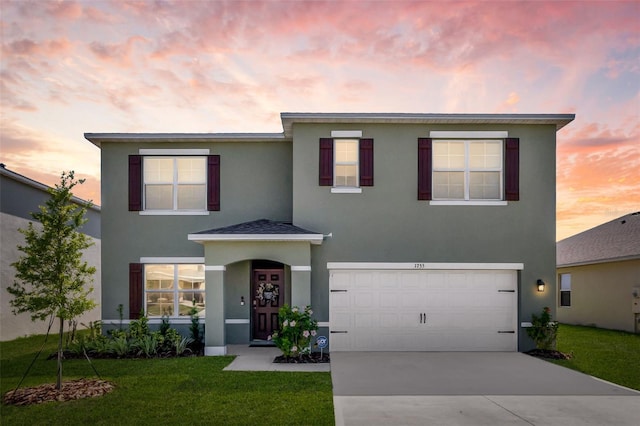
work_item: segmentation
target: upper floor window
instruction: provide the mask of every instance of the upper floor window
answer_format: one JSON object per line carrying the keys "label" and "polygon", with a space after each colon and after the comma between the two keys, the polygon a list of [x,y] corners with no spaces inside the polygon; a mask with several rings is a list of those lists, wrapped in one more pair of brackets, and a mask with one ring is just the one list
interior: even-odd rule
{"label": "upper floor window", "polygon": [[144,173],[144,210],[206,210],[206,187],[207,183],[206,172],[206,157],[144,157],[143,169]]}
{"label": "upper floor window", "polygon": [[358,140],[354,139],[335,139],[335,172],[334,187],[358,187],[359,153]]}
{"label": "upper floor window", "polygon": [[374,166],[373,151],[373,139],[361,138],[362,131],[332,131],[332,138],[320,138],[319,167],[319,186],[332,186],[332,192],[361,192],[361,186],[373,186],[373,170]]}
{"label": "upper floor window", "polygon": [[129,155],[129,211],[139,211],[143,214],[208,214],[208,211],[220,211],[220,155],[207,155],[209,150],[157,150],[153,149],[145,150],[140,149],[141,155]]}
{"label": "upper floor window", "polygon": [[518,201],[520,196],[519,179],[519,138],[509,138],[506,131],[433,131],[429,135],[438,137],[418,138],[418,200],[431,200],[431,204],[464,205],[474,204],[479,205],[506,205],[508,201]]}
{"label": "upper floor window", "polygon": [[433,140],[433,200],[502,200],[503,150],[503,140]]}

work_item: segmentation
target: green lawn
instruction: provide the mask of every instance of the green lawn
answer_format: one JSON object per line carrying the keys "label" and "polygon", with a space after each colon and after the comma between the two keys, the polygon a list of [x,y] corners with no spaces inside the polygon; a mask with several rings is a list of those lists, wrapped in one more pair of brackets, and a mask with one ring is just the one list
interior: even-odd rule
{"label": "green lawn", "polygon": [[557,344],[559,350],[565,353],[572,353],[574,357],[570,360],[553,361],[560,365],[577,370],[602,379],[634,389],[640,390],[640,335],[623,332],[586,327],[561,324],[559,330]]}
{"label": "green lawn", "polygon": [[[105,396],[61,403],[56,402],[23,407],[1,405],[0,416],[4,425],[59,425],[170,424],[208,424],[243,425],[263,424],[294,425],[334,425],[331,373],[245,372],[226,372],[221,370],[232,361],[233,357],[198,357],[194,358],[115,360],[94,360],[93,363],[103,378],[116,384],[116,389]],[[0,343],[0,390],[2,394],[14,388],[42,343],[43,335]],[[23,386],[55,382],[56,361],[45,361],[46,355],[55,351],[55,339],[50,337],[48,346],[34,366]],[[84,377],[94,377],[92,369],[86,360],[69,360],[64,363],[65,380]]]}

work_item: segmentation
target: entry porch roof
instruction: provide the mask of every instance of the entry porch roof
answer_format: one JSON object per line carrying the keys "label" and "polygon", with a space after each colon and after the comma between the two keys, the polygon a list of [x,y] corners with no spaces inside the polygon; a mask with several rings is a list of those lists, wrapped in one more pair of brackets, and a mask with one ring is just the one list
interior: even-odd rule
{"label": "entry porch roof", "polygon": [[188,235],[188,240],[200,243],[211,241],[300,241],[306,241],[312,244],[321,244],[323,240],[323,234],[307,230],[296,226],[290,223],[273,221],[266,219],[260,219],[254,221],[246,222],[229,226],[196,232]]}

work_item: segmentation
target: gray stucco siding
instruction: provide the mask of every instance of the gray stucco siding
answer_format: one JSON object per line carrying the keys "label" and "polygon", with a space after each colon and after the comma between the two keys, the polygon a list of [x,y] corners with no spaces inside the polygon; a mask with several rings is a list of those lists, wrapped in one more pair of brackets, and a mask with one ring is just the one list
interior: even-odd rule
{"label": "gray stucco siding", "polygon": [[[283,221],[291,221],[292,176],[291,171],[291,142],[273,142],[264,143],[238,142],[187,143],[177,144],[149,143],[102,143],[102,200],[103,204],[102,227],[104,250],[102,256],[104,289],[102,303],[102,314],[105,319],[117,318],[117,306],[122,303],[125,308],[125,317],[128,317],[128,263],[138,263],[141,257],[204,257],[203,246],[187,239],[189,233],[262,218]],[[128,155],[138,155],[140,149],[209,149],[211,154],[221,155],[221,210],[204,215],[186,215],[152,216],[128,211]]]}
{"label": "gray stucco siding", "polygon": [[[554,125],[415,125],[355,124],[351,125],[293,124],[293,220],[296,225],[333,235],[320,246],[312,248],[312,302],[320,321],[328,321],[328,293],[329,274],[326,262],[395,262],[524,263],[524,270],[519,273],[519,321],[529,321],[532,313],[537,313],[545,306],[554,307],[555,265],[555,151],[556,129]],[[417,199],[417,138],[428,137],[431,130],[503,130],[520,140],[520,201],[509,202],[507,206],[437,206]],[[362,187],[362,194],[335,194],[327,187],[318,186],[319,138],[330,136],[332,130],[362,130],[364,138],[374,138],[374,187]],[[548,290],[543,293],[536,292],[534,284],[538,277],[546,281]],[[520,330],[521,351],[530,346],[524,330]]]}

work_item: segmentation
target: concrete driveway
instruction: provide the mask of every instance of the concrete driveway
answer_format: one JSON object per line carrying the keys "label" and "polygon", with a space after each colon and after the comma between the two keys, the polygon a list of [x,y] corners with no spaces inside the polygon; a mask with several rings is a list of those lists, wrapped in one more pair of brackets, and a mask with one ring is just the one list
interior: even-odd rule
{"label": "concrete driveway", "polygon": [[520,353],[484,352],[331,352],[331,365],[336,421],[336,425],[492,425],[640,425],[640,393]]}

